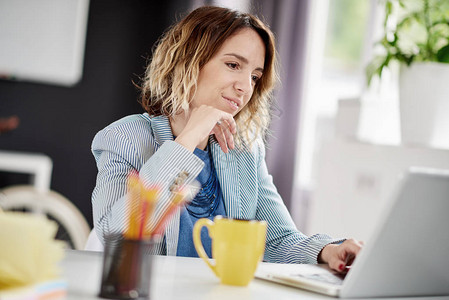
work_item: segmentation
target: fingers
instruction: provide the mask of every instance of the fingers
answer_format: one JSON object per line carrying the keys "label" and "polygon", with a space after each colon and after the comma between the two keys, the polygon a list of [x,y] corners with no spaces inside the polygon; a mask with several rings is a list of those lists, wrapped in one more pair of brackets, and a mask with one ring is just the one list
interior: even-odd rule
{"label": "fingers", "polygon": [[[224,119],[224,121],[226,124],[229,131],[229,135],[233,136],[232,135],[237,133],[236,124],[236,123],[233,117],[231,116],[230,115],[230,119],[228,115],[228,118],[226,119]],[[222,123],[220,119],[220,125],[223,125],[223,121]]]}
{"label": "fingers", "polygon": [[345,266],[343,262],[339,260],[333,260],[329,262],[329,267],[334,270],[338,272],[345,272],[346,267]]}
{"label": "fingers", "polygon": [[236,124],[234,119],[232,115],[225,112],[219,110],[215,110],[216,114],[217,112],[216,118],[218,118],[211,132],[217,140],[223,152],[228,153],[230,149],[234,149],[235,147],[233,134],[235,134],[237,130],[236,129]]}
{"label": "fingers", "polygon": [[333,269],[339,272],[347,272],[349,266],[351,266],[354,260],[359,253],[362,247],[363,247],[363,243],[360,242],[353,239],[348,239],[333,249],[334,251],[329,260],[329,266]]}
{"label": "fingers", "polygon": [[363,245],[363,243],[353,239],[349,239],[345,241],[341,245],[345,247],[346,254],[348,255],[353,254],[351,255],[356,256],[359,252],[361,249]]}
{"label": "fingers", "polygon": [[199,146],[204,147],[210,134],[214,134],[222,150],[226,153],[231,149],[235,148],[233,135],[237,132],[236,124],[232,115],[226,112],[211,106],[201,105],[201,106],[193,109],[186,115],[184,120],[181,119],[185,116],[178,116],[179,123],[185,123],[181,132],[177,136],[176,141],[190,150],[193,151],[195,147]]}
{"label": "fingers", "polygon": [[229,149],[228,148],[228,144],[223,133],[223,130],[221,129],[219,123],[218,125],[217,123],[216,128],[213,129],[213,132],[223,152],[228,153]]}
{"label": "fingers", "polygon": [[212,133],[214,134],[223,152],[228,153],[230,149],[234,149],[235,147],[233,134],[231,132],[232,128],[227,121],[219,121],[214,128]]}
{"label": "fingers", "polygon": [[341,245],[334,245],[338,247],[333,248],[333,252],[330,257],[328,263],[328,264],[330,268],[339,272],[344,272],[346,268],[345,260],[342,254],[341,256],[339,252],[339,247],[341,247]]}

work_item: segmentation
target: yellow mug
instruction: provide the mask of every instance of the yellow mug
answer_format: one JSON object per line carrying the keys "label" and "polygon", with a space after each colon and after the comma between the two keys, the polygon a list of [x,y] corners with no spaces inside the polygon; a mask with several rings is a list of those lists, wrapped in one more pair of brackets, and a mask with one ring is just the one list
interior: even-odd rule
{"label": "yellow mug", "polygon": [[[262,259],[264,254],[267,225],[266,221],[244,220],[240,220],[225,218],[218,216],[214,218],[214,222],[205,218],[199,219],[195,224],[193,230],[193,239],[195,248],[199,256],[203,259],[216,275],[220,279],[221,283],[230,285],[245,286],[249,284],[253,277],[258,264]],[[205,225],[212,240],[212,258],[215,259],[215,265],[212,265],[205,251],[201,241],[201,230]]]}

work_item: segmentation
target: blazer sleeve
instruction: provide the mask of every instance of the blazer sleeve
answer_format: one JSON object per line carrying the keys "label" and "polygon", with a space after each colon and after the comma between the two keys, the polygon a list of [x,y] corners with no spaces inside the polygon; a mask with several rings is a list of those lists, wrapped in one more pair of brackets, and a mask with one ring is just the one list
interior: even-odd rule
{"label": "blazer sleeve", "polygon": [[170,190],[175,186],[194,185],[195,179],[205,164],[192,153],[174,141],[166,141],[160,147],[155,141],[148,126],[131,122],[108,127],[97,133],[92,144],[92,152],[95,158],[98,169],[96,184],[92,196],[94,226],[98,235],[104,243],[104,234],[123,232],[126,225],[127,207],[126,203],[127,183],[128,175],[132,172],[137,172],[146,185],[157,185],[160,189],[159,199],[155,212],[155,217],[159,216],[170,200]]}
{"label": "blazer sleeve", "polygon": [[256,219],[267,221],[268,225],[266,244],[266,248],[264,258],[265,261],[281,263],[303,263],[316,264],[320,252],[327,244],[339,242],[342,240],[336,240],[325,234],[317,234],[309,237],[299,231],[296,227],[273,182],[272,177],[268,172],[265,160],[265,149],[261,141],[258,145],[258,189],[258,202],[256,212]]}

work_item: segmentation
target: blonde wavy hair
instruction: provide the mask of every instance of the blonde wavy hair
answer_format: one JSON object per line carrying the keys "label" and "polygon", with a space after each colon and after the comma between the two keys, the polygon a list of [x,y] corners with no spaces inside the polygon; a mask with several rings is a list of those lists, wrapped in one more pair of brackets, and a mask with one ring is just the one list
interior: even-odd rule
{"label": "blonde wavy hair", "polygon": [[253,94],[249,102],[235,117],[238,133],[235,138],[237,144],[246,143],[250,144],[258,137],[265,137],[271,118],[270,110],[272,98],[272,91],[277,80],[276,63],[276,54],[274,36],[270,29],[255,16],[226,8],[209,6],[204,6],[193,11],[180,21],[165,32],[155,46],[151,60],[147,67],[141,88],[141,106],[152,116],[165,115],[170,117],[189,109],[189,105],[195,94],[197,86],[197,81],[201,68],[208,62],[227,39],[241,29],[250,28],[256,31],[264,42],[265,48],[265,57],[263,74],[256,84]]}

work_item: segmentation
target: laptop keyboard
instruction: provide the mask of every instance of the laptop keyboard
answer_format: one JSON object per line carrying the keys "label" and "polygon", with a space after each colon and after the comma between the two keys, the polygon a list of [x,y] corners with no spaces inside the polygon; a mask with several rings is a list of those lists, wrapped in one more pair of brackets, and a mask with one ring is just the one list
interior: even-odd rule
{"label": "laptop keyboard", "polygon": [[332,284],[337,285],[342,285],[345,276],[344,275],[328,273],[320,273],[318,274],[292,274],[292,276],[300,277],[318,281]]}

